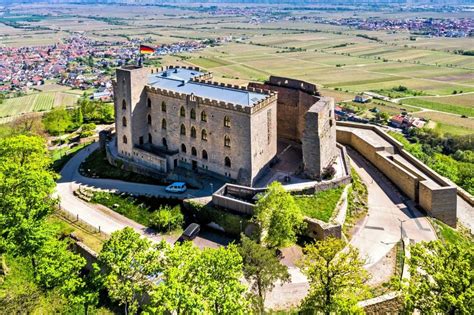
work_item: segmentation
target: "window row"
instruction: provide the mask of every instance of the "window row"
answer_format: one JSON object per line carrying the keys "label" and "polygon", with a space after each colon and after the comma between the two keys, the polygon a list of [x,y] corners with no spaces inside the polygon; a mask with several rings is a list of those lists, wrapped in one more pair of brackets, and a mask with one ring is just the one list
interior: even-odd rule
{"label": "window row", "polygon": [[[225,166],[230,168],[231,166],[231,161],[229,157],[225,157],[224,162],[224,164]],[[202,150],[201,154],[201,158],[205,160],[208,160],[208,154],[206,150]],[[181,144],[181,152],[183,153],[187,153],[187,149],[185,144]],[[191,155],[193,156],[197,156],[197,151],[195,147],[192,147],[191,150]]]}
{"label": "window row", "polygon": [[[225,157],[224,162],[225,166],[230,168],[231,166],[231,161],[229,157]],[[206,150],[202,150],[201,154],[201,158],[205,160],[208,160],[208,154]],[[193,156],[197,156],[197,151],[195,147],[191,147],[191,155]],[[187,149],[185,144],[181,144],[181,152],[183,153],[187,153]],[[128,144],[128,140],[125,134],[124,136],[123,134],[122,141],[124,144]],[[164,146],[167,146],[167,142],[165,138],[163,138],[162,141]],[[152,143],[152,138],[151,134],[148,134],[149,142]]]}
{"label": "window row", "polygon": [[[206,122],[207,122],[208,118],[207,113],[203,110],[200,115],[201,121]],[[224,118],[224,126],[230,128],[231,124],[231,122],[230,117],[226,116]],[[190,111],[190,115],[191,119],[196,119],[196,111],[193,107]],[[186,112],[185,107],[181,106],[180,110],[180,114],[181,118],[186,116]],[[161,104],[161,108],[162,112],[166,112],[167,110],[167,106],[164,100]],[[151,99],[147,98],[147,104],[148,108],[151,108]],[[127,109],[126,108],[126,104],[125,100],[123,100],[122,107],[123,110]]]}

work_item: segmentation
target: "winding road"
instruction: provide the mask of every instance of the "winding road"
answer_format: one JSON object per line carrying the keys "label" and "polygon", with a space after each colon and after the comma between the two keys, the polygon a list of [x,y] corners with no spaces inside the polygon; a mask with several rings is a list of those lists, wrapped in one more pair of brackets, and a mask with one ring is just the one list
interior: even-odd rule
{"label": "winding road", "polygon": [[[358,248],[362,257],[367,260],[365,267],[372,272],[377,268],[377,263],[383,259],[404,235],[414,242],[434,240],[436,235],[430,223],[414,206],[407,198],[403,196],[393,184],[373,166],[355,151],[348,148],[352,165],[368,187],[369,198],[368,203],[369,208],[367,217],[359,223],[350,243]],[[108,234],[128,226],[133,228],[138,232],[154,241],[166,240],[173,243],[177,237],[159,235],[139,224],[107,208],[85,202],[74,195],[74,191],[81,185],[91,188],[118,192],[165,197],[170,196],[161,186],[134,183],[108,179],[95,179],[82,176],[78,170],[81,164],[89,154],[98,148],[99,144],[95,143],[80,151],[66,164],[61,172],[61,178],[57,184],[57,195],[60,199],[61,208],[73,216],[77,216],[82,220]],[[306,295],[309,288],[306,278],[294,264],[293,259],[284,259],[284,263],[288,266],[292,281],[282,286],[278,285],[267,295],[266,306],[272,308],[280,308],[296,304]],[[229,240],[216,238],[211,235],[201,235],[193,241],[201,248],[225,245]],[[210,195],[208,191],[191,190],[188,192],[194,196]],[[390,275],[392,270],[384,270],[382,265],[376,272]]]}

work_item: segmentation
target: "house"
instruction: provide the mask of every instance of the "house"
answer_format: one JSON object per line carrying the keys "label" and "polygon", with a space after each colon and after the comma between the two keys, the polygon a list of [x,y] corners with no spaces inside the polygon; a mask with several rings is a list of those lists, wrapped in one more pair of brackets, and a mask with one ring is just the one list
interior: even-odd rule
{"label": "house", "polygon": [[365,103],[369,102],[372,98],[372,97],[364,95],[359,95],[361,94],[357,95],[356,95],[354,99],[354,102],[361,103]]}

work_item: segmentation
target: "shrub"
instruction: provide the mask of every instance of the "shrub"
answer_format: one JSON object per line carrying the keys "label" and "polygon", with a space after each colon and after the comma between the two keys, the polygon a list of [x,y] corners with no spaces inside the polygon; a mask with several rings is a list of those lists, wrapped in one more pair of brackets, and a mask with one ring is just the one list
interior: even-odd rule
{"label": "shrub", "polygon": [[87,123],[89,124],[83,124],[82,127],[82,131],[94,131],[96,128],[96,124],[92,123]]}
{"label": "shrub", "polygon": [[151,227],[160,231],[168,231],[174,230],[179,228],[183,225],[184,221],[184,217],[180,210],[180,206],[176,206],[172,208],[169,206],[161,206],[160,209],[152,213],[150,217],[150,225]]}
{"label": "shrub", "polygon": [[336,172],[335,168],[332,165],[325,168],[324,169],[322,174],[322,178],[325,180],[327,180],[331,179],[335,176]]}

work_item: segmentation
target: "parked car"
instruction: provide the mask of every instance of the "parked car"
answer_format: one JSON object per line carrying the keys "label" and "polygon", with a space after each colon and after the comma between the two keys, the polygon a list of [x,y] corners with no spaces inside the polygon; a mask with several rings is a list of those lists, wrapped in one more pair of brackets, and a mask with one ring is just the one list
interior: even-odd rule
{"label": "parked car", "polygon": [[185,241],[190,241],[194,239],[199,234],[200,230],[200,225],[196,223],[191,223],[184,231],[181,236],[180,236],[176,242],[179,243],[181,243]]}
{"label": "parked car", "polygon": [[182,182],[175,182],[165,188],[166,192],[175,193],[184,193],[187,189],[186,183]]}

